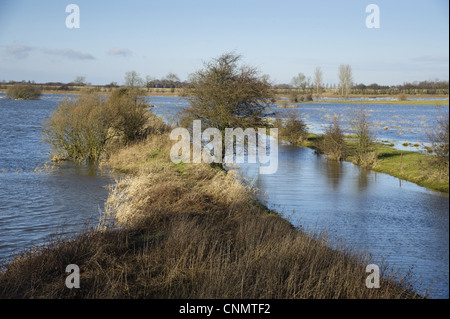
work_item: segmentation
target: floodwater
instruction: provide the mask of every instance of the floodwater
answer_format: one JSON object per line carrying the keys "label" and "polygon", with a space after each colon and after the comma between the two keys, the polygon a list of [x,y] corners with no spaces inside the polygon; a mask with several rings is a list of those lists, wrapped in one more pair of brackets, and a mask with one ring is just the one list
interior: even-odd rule
{"label": "floodwater", "polygon": [[[278,169],[275,174],[260,175],[258,164],[240,164],[238,171],[260,191],[259,199],[272,209],[276,210],[295,225],[307,231],[324,231],[330,236],[330,243],[344,243],[354,248],[365,249],[377,260],[404,273],[410,272],[412,279],[417,281],[417,289],[423,283],[422,288],[431,288],[433,298],[449,298],[449,198],[447,194],[431,191],[412,183],[400,180],[388,175],[365,170],[348,162],[340,163],[329,161],[323,156],[318,156],[310,149],[281,144],[278,148]],[[436,117],[448,111],[448,107],[373,104],[366,106],[372,121],[391,127],[387,129],[378,128],[378,138],[401,142],[426,141],[426,134]],[[309,127],[324,127],[334,113],[348,119],[354,104],[310,104],[304,103],[298,108],[290,109],[300,113]],[[154,97],[149,100],[156,106],[151,110],[156,114],[162,116],[171,121],[182,107],[186,105],[186,100],[173,97]],[[282,114],[289,110],[273,107],[268,111]]]}
{"label": "floodwater", "polygon": [[0,263],[10,260],[13,254],[17,254],[34,245],[41,245],[57,232],[60,236],[71,235],[80,230],[87,227],[94,227],[99,217],[99,212],[102,208],[108,192],[106,186],[114,182],[112,176],[107,172],[101,172],[95,167],[82,166],[71,163],[64,163],[53,165],[49,161],[49,155],[47,145],[41,142],[41,124],[64,96],[54,95],[44,95],[42,100],[28,101],[15,101],[4,98],[0,98]]}
{"label": "floodwater", "polygon": [[[353,164],[329,162],[309,149],[280,144],[278,150],[278,171],[273,175],[259,175],[256,165],[244,164],[238,170],[260,190],[260,200],[279,212],[295,225],[307,230],[326,231],[330,237],[330,243],[343,241],[352,247],[366,248],[378,260],[384,259],[390,265],[405,271],[411,270],[415,279],[423,281],[425,287],[433,287],[434,298],[449,298],[449,195],[431,191],[387,175],[363,170]],[[54,95],[45,95],[41,101],[12,101],[4,98],[0,98],[0,257],[3,261],[31,246],[40,244],[51,235],[57,233],[70,235],[82,230],[88,224],[96,224],[108,192],[106,186],[115,182],[109,172],[101,172],[97,168],[64,163],[51,167],[47,146],[41,142],[41,124],[64,96]],[[407,136],[411,142],[424,140],[424,132],[441,109],[428,106],[393,106],[377,104],[370,106],[372,118],[378,122],[397,121],[383,124],[390,127],[417,127]],[[345,110],[349,105],[303,104],[297,111],[301,112],[309,126],[322,126],[333,113]],[[152,112],[169,120],[187,101],[173,97],[152,97],[149,102],[156,105]],[[394,130],[380,129],[387,139],[403,139]]]}

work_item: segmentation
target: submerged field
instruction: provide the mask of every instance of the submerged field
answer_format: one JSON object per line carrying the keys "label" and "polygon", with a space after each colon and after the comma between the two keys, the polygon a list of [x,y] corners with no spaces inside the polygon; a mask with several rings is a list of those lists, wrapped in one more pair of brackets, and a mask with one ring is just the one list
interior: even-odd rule
{"label": "submerged field", "polygon": [[[160,134],[125,148],[110,150],[111,157],[104,164],[129,176],[109,192],[107,211],[117,218],[120,228],[105,228],[100,231],[87,232],[69,240],[53,241],[48,245],[24,254],[12,263],[6,265],[0,277],[0,297],[9,298],[47,297],[52,298],[95,297],[206,298],[380,298],[404,298],[416,296],[403,288],[420,287],[415,281],[402,280],[404,271],[394,271],[389,278],[389,268],[383,267],[386,278],[401,280],[400,288],[391,282],[383,281],[383,289],[375,291],[365,287],[365,266],[374,260],[367,254],[335,241],[325,232],[318,234],[314,231],[289,222],[274,211],[256,202],[254,191],[219,168],[206,165],[172,164],[168,154],[170,146],[168,135]],[[296,182],[282,183],[291,189],[303,185],[298,192],[288,195],[290,199],[299,201],[300,213],[314,215],[316,211],[302,208],[313,199],[310,192],[316,193],[320,198],[315,204],[329,202],[333,196],[342,196],[346,204],[356,193],[334,194],[333,190],[341,188],[349,189],[348,184],[353,180],[342,179],[340,188],[334,177],[335,167],[327,166],[326,175],[329,183],[310,185],[308,180],[300,179]],[[66,277],[65,268],[71,262],[80,266],[82,289],[77,291],[66,289],[64,283]],[[352,231],[348,223],[356,222],[358,228],[367,226],[357,223],[363,217],[352,211],[351,216],[338,216],[343,223],[340,234]],[[289,168],[286,177],[293,177],[306,163],[287,157],[282,157]],[[323,179],[315,156],[306,159],[312,170],[317,171],[319,179]],[[389,208],[392,203],[389,194],[375,193],[377,201],[386,201],[383,206]],[[420,228],[421,232],[414,235],[427,241],[432,230]],[[397,197],[394,201],[398,209],[395,218],[406,218]],[[440,203],[441,199],[423,197],[421,205]],[[368,182],[359,181],[360,186],[356,191],[360,199]],[[427,219],[426,226],[430,227],[428,212],[419,210],[414,213]],[[392,212],[376,213],[376,220],[381,216],[391,218]],[[407,170],[408,162],[403,151],[403,169]],[[399,225],[389,222],[395,232]],[[50,103],[45,96],[43,101],[31,103]],[[444,242],[436,252],[446,248]],[[395,159],[395,154],[384,159]],[[332,215],[333,211],[321,206]],[[435,212],[441,212],[438,204]]]}
{"label": "submerged field", "polygon": [[[5,298],[220,298],[407,298],[419,297],[409,290],[411,284],[386,268],[382,270],[383,277],[380,289],[367,289],[365,266],[371,262],[368,254],[345,247],[334,251],[325,244],[325,234],[306,233],[294,227],[284,219],[255,200],[251,190],[221,169],[204,164],[193,165],[172,163],[168,158],[167,136],[159,135],[114,153],[108,162],[110,166],[130,175],[110,191],[107,212],[118,221],[120,228],[106,228],[81,235],[71,240],[50,243],[46,248],[17,259],[6,267],[6,271],[0,274],[0,297]],[[81,269],[81,289],[65,289],[65,266],[73,262]]]}

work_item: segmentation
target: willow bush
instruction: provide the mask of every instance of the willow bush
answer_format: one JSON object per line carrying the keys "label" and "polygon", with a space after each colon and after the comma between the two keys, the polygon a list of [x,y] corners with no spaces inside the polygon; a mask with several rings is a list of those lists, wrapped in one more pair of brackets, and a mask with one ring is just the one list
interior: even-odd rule
{"label": "willow bush", "polygon": [[122,141],[127,144],[146,135],[145,126],[148,120],[148,112],[145,107],[149,107],[139,95],[141,93],[139,89],[127,88],[121,88],[112,92],[111,96],[107,100],[109,115],[111,118],[111,126],[116,133],[122,137]]}
{"label": "willow bush", "polygon": [[288,110],[283,117],[277,116],[275,125],[278,129],[279,135],[280,138],[294,145],[301,144],[306,140],[308,133],[306,124],[302,118],[300,113],[295,110]]}
{"label": "willow bush", "polygon": [[365,168],[371,168],[375,164],[377,157],[375,145],[375,134],[371,123],[369,117],[370,116],[368,110],[362,106],[361,106],[354,109],[351,114],[350,124],[352,133],[355,139],[354,152],[355,153],[354,160],[355,163]]}
{"label": "willow bush", "polygon": [[348,147],[345,138],[344,132],[339,122],[339,116],[335,115],[332,121],[326,129],[325,133],[319,143],[318,148],[320,152],[326,155],[329,160],[339,161],[346,157],[348,151]]}
{"label": "willow bush", "polygon": [[145,108],[145,104],[140,101],[133,90],[120,89],[110,95],[109,99],[94,94],[82,95],[73,100],[67,99],[61,102],[55,110],[43,124],[44,141],[50,145],[54,153],[55,158],[71,159],[79,162],[88,161],[98,161],[103,153],[108,142],[114,139],[119,139],[125,144],[145,136],[146,132],[145,125],[148,120],[148,112]]}
{"label": "willow bush", "polygon": [[99,159],[107,141],[112,138],[111,125],[111,117],[104,99],[98,96],[92,95],[83,95],[74,100],[65,100],[60,103],[43,125],[44,141],[48,143],[58,158],[69,158],[80,162],[86,160],[91,161],[95,161]]}
{"label": "willow bush", "polygon": [[38,86],[30,84],[21,83],[19,84],[15,84],[11,86],[9,86],[6,92],[6,97],[12,99],[19,99],[23,100],[36,99],[40,99],[42,92],[42,90]]}
{"label": "willow bush", "polygon": [[442,116],[438,117],[432,130],[427,133],[430,144],[429,149],[434,155],[434,160],[432,164],[437,167],[440,168],[448,174],[449,162],[449,116],[448,112]]}

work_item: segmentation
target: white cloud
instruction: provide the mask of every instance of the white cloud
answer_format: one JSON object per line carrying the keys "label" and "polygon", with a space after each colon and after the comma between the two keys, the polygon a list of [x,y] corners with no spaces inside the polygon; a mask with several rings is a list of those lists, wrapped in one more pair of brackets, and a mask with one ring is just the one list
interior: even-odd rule
{"label": "white cloud", "polygon": [[130,49],[120,48],[111,48],[108,52],[109,55],[113,55],[125,57],[132,55],[132,51],[128,50]]}
{"label": "white cloud", "polygon": [[57,50],[45,50],[44,52],[48,54],[58,55],[64,57],[75,60],[91,60],[95,59],[95,57],[88,53],[72,50],[74,49],[59,49]]}
{"label": "white cloud", "polygon": [[34,50],[33,48],[28,46],[22,45],[9,45],[11,46],[7,46],[6,49],[7,54],[12,56],[17,59],[23,59],[27,57],[28,57],[29,53]]}

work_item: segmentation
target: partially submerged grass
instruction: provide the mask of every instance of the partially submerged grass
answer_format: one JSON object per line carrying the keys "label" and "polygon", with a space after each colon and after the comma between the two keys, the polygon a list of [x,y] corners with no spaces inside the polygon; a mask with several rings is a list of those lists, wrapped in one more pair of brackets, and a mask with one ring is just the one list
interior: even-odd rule
{"label": "partially submerged grass", "polygon": [[[17,258],[0,274],[0,298],[244,298],[248,299],[277,298],[417,298],[408,279],[382,265],[381,288],[371,290],[364,285],[367,277],[365,266],[373,262],[368,254],[347,248],[331,249],[326,243],[326,237],[320,234],[307,233],[295,228],[287,221],[255,200],[254,191],[240,182],[231,173],[207,164],[173,164],[169,157],[170,146],[168,134],[156,134],[146,140],[111,153],[108,165],[129,175],[111,188],[105,217],[114,217],[119,227],[104,225],[97,230],[85,233],[71,240],[59,240],[42,249]],[[78,264],[81,272],[80,290],[65,288],[65,269],[68,264]]]}
{"label": "partially submerged grass", "polygon": [[449,193],[449,174],[448,169],[441,169],[434,166],[432,156],[412,151],[404,151],[398,150],[388,147],[379,146],[377,151],[378,159],[372,170],[382,172],[417,184],[434,190]]}
{"label": "partially submerged grass", "polygon": [[[416,184],[437,191],[449,193],[449,169],[437,166],[435,156],[415,151],[407,151],[394,149],[392,145],[375,144],[375,150],[369,154],[374,157],[370,169],[381,173],[385,173],[390,175]],[[323,137],[322,135],[314,134],[310,133],[301,146],[308,147],[320,152],[319,145]],[[342,159],[351,162],[357,165],[355,157],[355,145],[352,141],[352,137],[348,137],[347,147],[348,151],[347,156]]]}

